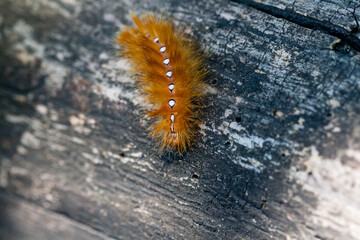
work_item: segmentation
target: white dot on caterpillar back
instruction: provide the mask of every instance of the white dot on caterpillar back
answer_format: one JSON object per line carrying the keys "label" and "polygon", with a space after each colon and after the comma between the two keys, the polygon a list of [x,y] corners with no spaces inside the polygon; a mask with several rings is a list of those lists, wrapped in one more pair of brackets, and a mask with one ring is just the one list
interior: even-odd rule
{"label": "white dot on caterpillar back", "polygon": [[167,58],[162,62],[167,65],[169,64],[169,58]]}
{"label": "white dot on caterpillar back", "polygon": [[172,133],[173,131],[174,133],[174,123],[172,123],[170,128]]}
{"label": "white dot on caterpillar back", "polygon": [[175,120],[175,116],[172,114],[171,113],[170,119],[173,123]]}
{"label": "white dot on caterpillar back", "polygon": [[158,42],[159,40],[159,38],[155,38],[154,41],[154,42]]}
{"label": "white dot on caterpillar back", "polygon": [[171,85],[170,83],[168,87],[171,92],[174,88],[174,84],[172,82]]}
{"label": "white dot on caterpillar back", "polygon": [[176,100],[170,99],[168,103],[171,108],[175,105],[176,102],[174,101]]}
{"label": "white dot on caterpillar back", "polygon": [[173,76],[172,75],[172,71],[169,71],[165,74],[169,77]]}
{"label": "white dot on caterpillar back", "polygon": [[166,49],[166,47],[161,47],[160,50],[160,52],[164,53]]}

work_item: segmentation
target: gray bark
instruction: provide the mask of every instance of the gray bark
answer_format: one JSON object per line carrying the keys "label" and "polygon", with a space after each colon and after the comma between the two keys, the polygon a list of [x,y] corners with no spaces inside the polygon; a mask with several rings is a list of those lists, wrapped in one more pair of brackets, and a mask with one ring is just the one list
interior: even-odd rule
{"label": "gray bark", "polygon": [[[314,30],[249,6],[248,1],[164,1],[156,0],[134,1],[94,0],[0,0],[0,139],[0,195],[1,205],[0,238],[7,239],[74,239],[360,239],[360,64],[359,52],[340,38],[321,30]],[[168,15],[193,38],[202,44],[211,55],[208,64],[210,74],[206,80],[208,96],[204,104],[202,124],[195,144],[184,156],[168,155],[159,156],[155,151],[153,140],[146,138],[149,121],[139,119],[141,103],[135,89],[125,61],[117,56],[113,38],[123,25],[132,25],[129,12],[140,14],[149,11]],[[359,39],[354,27],[360,17],[357,1],[313,1],[271,0],[259,2],[290,12],[296,12],[341,27]]]}

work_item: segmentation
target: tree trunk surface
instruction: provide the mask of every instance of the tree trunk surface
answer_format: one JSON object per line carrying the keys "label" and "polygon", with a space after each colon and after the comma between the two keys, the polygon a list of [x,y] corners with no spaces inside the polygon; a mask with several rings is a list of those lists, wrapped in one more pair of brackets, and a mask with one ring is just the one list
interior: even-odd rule
{"label": "tree trunk surface", "polygon": [[[197,1],[129,0],[0,0],[0,239],[356,239],[360,239],[360,72],[359,37],[360,3],[356,0],[309,1],[289,0],[201,0]],[[206,80],[208,93],[204,104],[201,129],[192,148],[183,156],[156,154],[153,140],[147,138],[148,119],[141,120],[141,100],[135,89],[127,62],[116,54],[115,35],[121,28],[132,24],[129,12],[139,15],[150,12],[170,17],[176,25],[201,44],[212,55],[207,63],[210,73]]]}

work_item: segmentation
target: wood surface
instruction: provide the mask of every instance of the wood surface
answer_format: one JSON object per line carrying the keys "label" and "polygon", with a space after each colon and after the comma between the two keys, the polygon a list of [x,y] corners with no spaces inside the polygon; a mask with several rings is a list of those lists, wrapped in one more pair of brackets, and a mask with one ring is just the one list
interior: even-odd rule
{"label": "wood surface", "polygon": [[[308,1],[292,0],[201,0],[197,1],[129,0],[0,0],[0,239],[350,239],[360,239],[360,57],[358,52],[360,8],[357,0]],[[189,37],[199,42],[212,55],[207,63],[210,73],[206,80],[208,96],[203,107],[203,122],[194,146],[183,157],[168,153],[161,156],[154,151],[154,144],[147,136],[148,121],[140,118],[141,101],[134,87],[127,62],[117,56],[114,38],[122,26],[131,25],[130,11],[140,15],[149,11],[170,17],[179,28],[184,28]]]}

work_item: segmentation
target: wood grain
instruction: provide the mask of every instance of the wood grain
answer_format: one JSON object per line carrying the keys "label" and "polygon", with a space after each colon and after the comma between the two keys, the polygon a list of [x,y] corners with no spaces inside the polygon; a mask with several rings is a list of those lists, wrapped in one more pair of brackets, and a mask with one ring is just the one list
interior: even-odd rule
{"label": "wood grain", "polygon": [[[0,237],[30,239],[34,236],[45,239],[65,233],[44,223],[55,221],[69,227],[69,239],[99,239],[98,235],[112,239],[357,239],[359,235],[360,155],[360,61],[359,54],[355,49],[331,48],[339,40],[331,35],[306,28],[247,6],[229,1],[189,1],[37,0],[30,3],[18,0],[2,0],[0,4],[0,109],[1,139],[0,184],[6,204],[16,204],[8,208],[7,215],[16,217],[31,216],[34,222],[3,220],[0,229]],[[154,153],[153,144],[146,136],[147,120],[139,120],[141,101],[135,90],[126,62],[118,57],[113,39],[116,33],[122,26],[131,24],[129,12],[139,14],[150,11],[168,15],[193,38],[200,42],[212,56],[209,60],[208,95],[203,111],[203,121],[197,142],[187,154],[181,157],[172,155],[159,156]],[[15,230],[32,227],[47,235],[32,235],[35,230],[20,233]],[[280,3],[291,8],[293,1],[262,2],[278,7]],[[333,17],[332,11],[321,11],[321,20]],[[344,4],[341,0],[330,3],[335,8],[342,8]],[[6,231],[10,224],[15,231]]]}

